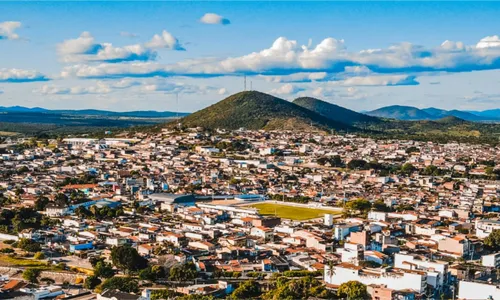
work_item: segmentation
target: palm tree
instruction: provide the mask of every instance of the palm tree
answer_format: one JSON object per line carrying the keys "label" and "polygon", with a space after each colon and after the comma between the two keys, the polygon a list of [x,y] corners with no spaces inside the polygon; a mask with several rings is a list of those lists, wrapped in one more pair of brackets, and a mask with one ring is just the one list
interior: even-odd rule
{"label": "palm tree", "polygon": [[328,263],[328,271],[327,275],[331,278],[332,277],[336,274],[335,271],[335,264],[333,260],[329,260]]}

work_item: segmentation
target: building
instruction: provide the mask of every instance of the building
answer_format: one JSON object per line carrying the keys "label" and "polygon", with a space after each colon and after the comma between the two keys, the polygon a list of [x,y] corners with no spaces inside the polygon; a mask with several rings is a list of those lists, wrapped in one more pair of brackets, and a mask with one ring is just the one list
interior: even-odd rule
{"label": "building", "polygon": [[500,287],[491,284],[475,282],[464,281],[460,281],[458,289],[458,299],[491,299],[493,300],[500,299]]}
{"label": "building", "polygon": [[476,236],[479,238],[486,238],[492,231],[496,229],[500,229],[500,221],[496,220],[477,220],[475,226],[476,232]]}
{"label": "building", "polygon": [[425,293],[427,289],[427,277],[425,272],[414,270],[393,269],[385,268],[377,269],[365,268],[348,263],[343,263],[333,267],[333,272],[331,271],[329,265],[325,266],[324,279],[326,283],[339,286],[343,283],[350,281],[358,281],[366,285],[376,284],[379,285],[384,285],[393,290],[403,290],[410,289],[420,294]]}

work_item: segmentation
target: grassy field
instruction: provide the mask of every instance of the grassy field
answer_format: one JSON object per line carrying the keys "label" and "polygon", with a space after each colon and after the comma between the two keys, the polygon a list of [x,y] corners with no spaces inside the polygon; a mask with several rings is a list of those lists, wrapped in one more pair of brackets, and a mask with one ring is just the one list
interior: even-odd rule
{"label": "grassy field", "polygon": [[275,215],[282,218],[296,220],[306,220],[323,217],[325,213],[326,214],[339,214],[340,212],[330,210],[310,208],[292,206],[279,204],[267,203],[258,203],[250,206],[258,209],[260,214],[265,215]]}
{"label": "grassy field", "polygon": [[34,267],[46,269],[45,268],[49,269],[48,268],[47,263],[38,260],[21,258],[8,256],[9,255],[2,255],[4,254],[0,255],[0,265],[2,266],[15,267]]}

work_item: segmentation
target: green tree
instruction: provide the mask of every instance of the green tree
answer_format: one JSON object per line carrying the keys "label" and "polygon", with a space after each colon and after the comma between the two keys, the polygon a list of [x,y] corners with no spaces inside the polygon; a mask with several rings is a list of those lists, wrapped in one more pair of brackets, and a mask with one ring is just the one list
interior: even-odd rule
{"label": "green tree", "polygon": [[94,267],[94,275],[101,278],[109,278],[113,276],[115,272],[114,271],[111,264],[107,263],[103,261],[98,261]]}
{"label": "green tree", "polygon": [[237,287],[230,296],[230,299],[234,300],[243,299],[249,299],[257,297],[260,295],[260,291],[259,286],[257,282],[253,280],[249,280],[244,282]]}
{"label": "green tree", "polygon": [[186,281],[195,279],[198,275],[194,264],[190,262],[186,264],[175,266],[170,269],[169,276],[169,280],[176,281]]}
{"label": "green tree", "polygon": [[405,174],[409,174],[413,173],[416,169],[411,163],[405,163],[401,168],[401,172]]}
{"label": "green tree", "polygon": [[96,288],[96,292],[101,292],[107,289],[115,290],[119,290],[123,292],[132,293],[137,293],[139,290],[138,281],[135,279],[131,277],[113,277],[106,280],[100,285]]}
{"label": "green tree", "polygon": [[91,290],[95,289],[100,283],[101,285],[101,280],[95,275],[91,275],[86,278],[83,287],[84,285],[84,288]]}
{"label": "green tree", "polygon": [[147,260],[140,255],[137,250],[127,245],[123,245],[125,246],[121,246],[113,248],[111,252],[111,258],[114,265],[119,268],[126,271],[130,272],[137,271],[143,269],[147,267]]}
{"label": "green tree", "polygon": [[41,251],[41,247],[40,244],[33,241],[29,239],[23,238],[19,240],[17,244],[17,247],[25,251],[30,252],[32,253]]}
{"label": "green tree", "polygon": [[23,271],[22,276],[23,279],[31,283],[36,283],[38,282],[38,278],[41,272],[41,270],[40,269],[32,268],[28,268]]}
{"label": "green tree", "polygon": [[364,299],[368,298],[368,296],[367,289],[365,285],[357,281],[349,281],[340,285],[340,286],[337,292],[338,296],[343,298],[352,299]]}
{"label": "green tree", "polygon": [[493,250],[497,251],[500,250],[500,229],[495,229],[484,239],[484,243],[485,245]]}
{"label": "green tree", "polygon": [[142,280],[156,281],[158,279],[165,278],[166,276],[165,269],[161,266],[156,265],[154,266],[150,266],[144,269],[139,272],[139,278]]}
{"label": "green tree", "polygon": [[39,196],[35,202],[34,209],[37,211],[41,211],[45,210],[45,207],[49,204],[49,200],[48,198],[44,196]]}

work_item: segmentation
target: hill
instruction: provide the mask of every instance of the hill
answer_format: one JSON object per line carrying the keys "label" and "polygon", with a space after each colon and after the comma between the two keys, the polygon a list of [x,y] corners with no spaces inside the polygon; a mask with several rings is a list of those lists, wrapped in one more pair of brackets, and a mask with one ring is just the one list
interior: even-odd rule
{"label": "hill", "polygon": [[370,116],[350,110],[340,106],[330,103],[315,98],[309,97],[302,97],[294,100],[293,103],[300,106],[317,113],[332,120],[351,125],[359,123],[379,122],[380,120],[378,118]]}
{"label": "hill", "polygon": [[393,105],[395,106],[390,106],[379,108],[379,109],[367,112],[368,115],[377,117],[394,119],[403,120],[428,120],[435,119],[434,116],[424,111],[414,107],[409,106],[405,106]]}
{"label": "hill", "polygon": [[221,128],[232,130],[243,128],[255,130],[263,129],[270,130],[309,130],[311,126],[321,129],[334,129],[339,130],[350,129],[349,125],[329,119],[305,108],[285,100],[263,93],[255,91],[248,91],[235,94],[217,103],[183,118],[180,121],[183,126],[194,127],[202,127],[210,129]]}

